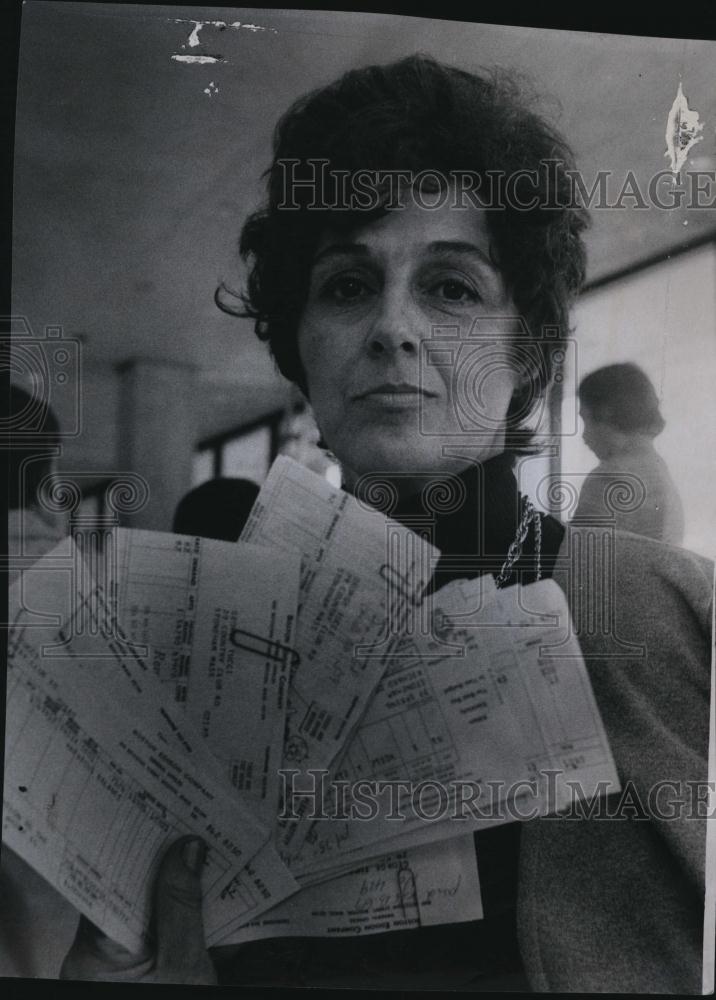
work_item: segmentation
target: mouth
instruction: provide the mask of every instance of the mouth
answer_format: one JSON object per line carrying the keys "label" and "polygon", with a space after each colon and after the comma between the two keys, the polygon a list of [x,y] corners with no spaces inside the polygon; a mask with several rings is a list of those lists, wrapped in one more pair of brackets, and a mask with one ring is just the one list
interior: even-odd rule
{"label": "mouth", "polygon": [[399,399],[407,403],[410,399],[429,398],[436,395],[414,384],[405,382],[398,382],[394,383],[384,383],[357,394],[354,398],[358,400],[368,400],[383,401]]}

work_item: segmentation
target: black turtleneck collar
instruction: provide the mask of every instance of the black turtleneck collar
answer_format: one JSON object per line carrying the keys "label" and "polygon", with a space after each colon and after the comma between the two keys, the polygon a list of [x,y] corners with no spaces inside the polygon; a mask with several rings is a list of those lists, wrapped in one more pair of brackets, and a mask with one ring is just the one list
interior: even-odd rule
{"label": "black turtleneck collar", "polygon": [[[390,516],[416,531],[426,525],[430,540],[442,553],[430,589],[437,589],[454,579],[474,577],[489,572],[499,574],[518,529],[523,510],[523,499],[519,492],[513,469],[513,459],[507,452],[481,463],[474,463],[451,479],[434,478],[427,481],[422,490],[399,503]],[[543,577],[550,577],[565,527],[549,515],[542,515],[541,572]],[[523,546],[522,555],[507,583],[529,582],[535,578],[534,552],[535,528],[531,525]]]}

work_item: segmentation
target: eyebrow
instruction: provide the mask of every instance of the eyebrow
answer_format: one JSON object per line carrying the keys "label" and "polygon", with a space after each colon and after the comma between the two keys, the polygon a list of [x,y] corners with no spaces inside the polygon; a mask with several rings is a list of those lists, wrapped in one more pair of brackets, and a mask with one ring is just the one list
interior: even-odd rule
{"label": "eyebrow", "polygon": [[[440,257],[457,254],[475,258],[482,264],[494,272],[498,270],[495,264],[485,252],[475,244],[466,241],[450,240],[443,240],[430,242],[424,248],[430,255]],[[314,266],[321,261],[332,256],[352,256],[367,259],[372,255],[369,247],[365,244],[354,242],[332,243],[317,253],[312,262]]]}
{"label": "eyebrow", "polygon": [[498,270],[495,264],[491,259],[487,253],[475,244],[465,241],[454,241],[448,240],[431,242],[427,247],[429,253],[436,256],[444,256],[458,254],[477,258],[481,263],[494,271]]}
{"label": "eyebrow", "polygon": [[347,242],[345,243],[337,243],[328,245],[315,255],[312,262],[314,266],[324,259],[334,256],[358,256],[362,258],[367,258],[372,255],[368,246],[360,243]]}

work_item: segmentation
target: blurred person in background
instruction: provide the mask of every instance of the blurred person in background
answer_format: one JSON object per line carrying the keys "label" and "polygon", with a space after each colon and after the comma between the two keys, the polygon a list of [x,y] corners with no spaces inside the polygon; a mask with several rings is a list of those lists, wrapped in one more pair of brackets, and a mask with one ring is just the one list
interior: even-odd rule
{"label": "blurred person in background", "polygon": [[656,391],[646,374],[634,363],[608,365],[587,375],[579,385],[580,414],[584,423],[583,440],[599,460],[598,466],[586,477],[574,517],[586,521],[596,518],[613,517],[617,528],[676,545],[682,544],[684,532],[684,516],[681,500],[664,460],[654,448],[654,439],[664,428],[665,422],[660,412]]}

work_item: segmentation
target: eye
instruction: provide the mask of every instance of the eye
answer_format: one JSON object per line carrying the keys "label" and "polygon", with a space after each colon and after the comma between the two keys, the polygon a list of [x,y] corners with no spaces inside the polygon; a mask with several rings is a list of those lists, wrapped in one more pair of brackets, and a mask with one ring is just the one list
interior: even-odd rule
{"label": "eye", "polygon": [[327,281],[322,290],[322,296],[339,303],[353,303],[364,297],[370,290],[365,281],[354,275],[339,275]]}
{"label": "eye", "polygon": [[446,278],[432,284],[431,292],[444,301],[458,303],[476,302],[480,300],[480,296],[476,290],[464,280],[457,278]]}

